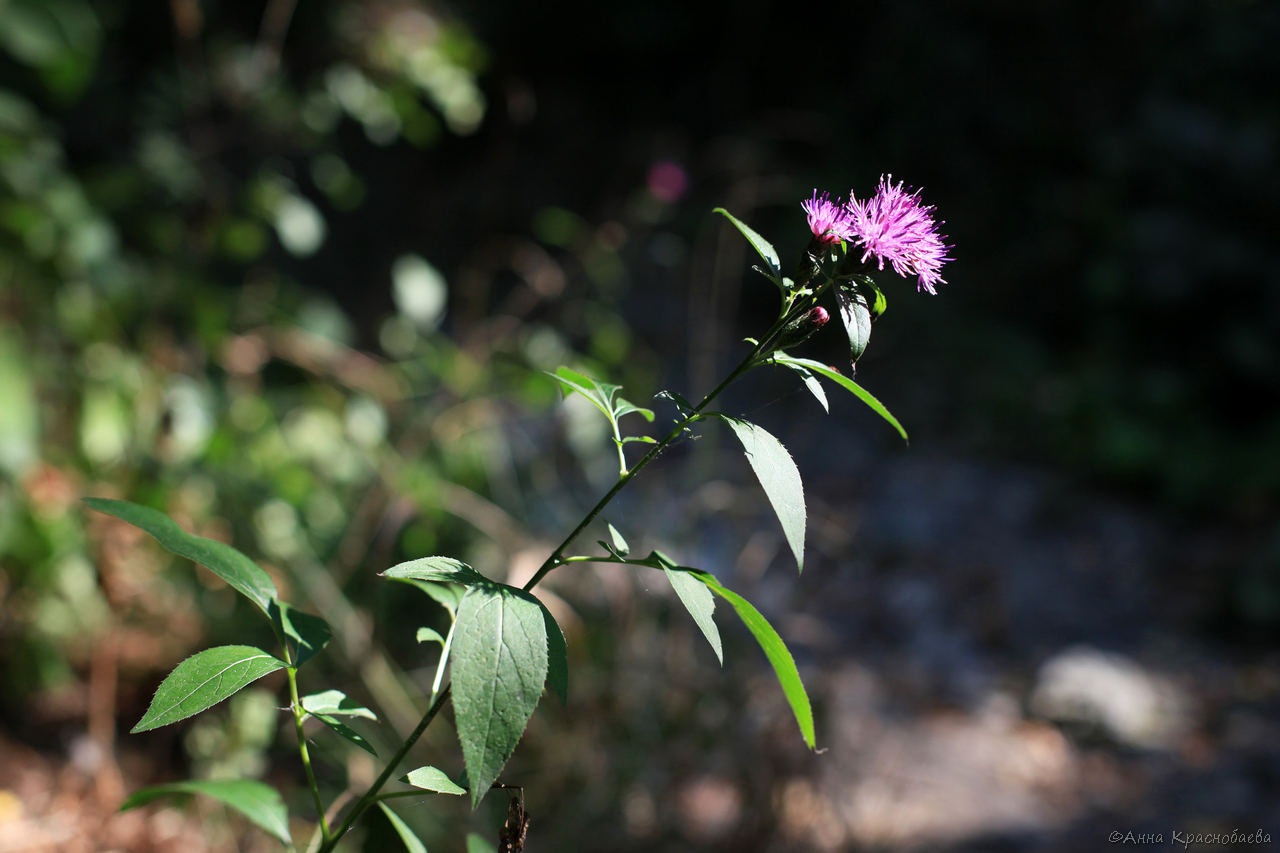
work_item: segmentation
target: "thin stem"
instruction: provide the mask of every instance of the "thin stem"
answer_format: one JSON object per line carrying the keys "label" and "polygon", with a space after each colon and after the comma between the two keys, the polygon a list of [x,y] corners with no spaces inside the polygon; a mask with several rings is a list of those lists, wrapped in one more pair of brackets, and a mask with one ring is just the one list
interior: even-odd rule
{"label": "thin stem", "polygon": [[443,644],[432,686],[431,700],[430,704],[434,703],[436,697],[440,691],[443,677],[446,667],[456,626],[456,620],[451,612],[451,623],[450,628]]}
{"label": "thin stem", "polygon": [[301,705],[297,688],[296,667],[291,665],[286,668],[300,758],[303,765],[319,818],[322,837],[328,843],[330,834],[324,806],[310,758],[304,728],[305,712]]}

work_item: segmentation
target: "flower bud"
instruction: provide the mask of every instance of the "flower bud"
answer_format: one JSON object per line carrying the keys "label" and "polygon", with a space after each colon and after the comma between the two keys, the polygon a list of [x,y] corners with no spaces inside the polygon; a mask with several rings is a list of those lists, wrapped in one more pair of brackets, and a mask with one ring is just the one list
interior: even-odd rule
{"label": "flower bud", "polygon": [[805,341],[829,321],[830,316],[826,309],[819,306],[811,309],[798,317],[786,326],[780,336],[777,348],[783,350],[793,347]]}

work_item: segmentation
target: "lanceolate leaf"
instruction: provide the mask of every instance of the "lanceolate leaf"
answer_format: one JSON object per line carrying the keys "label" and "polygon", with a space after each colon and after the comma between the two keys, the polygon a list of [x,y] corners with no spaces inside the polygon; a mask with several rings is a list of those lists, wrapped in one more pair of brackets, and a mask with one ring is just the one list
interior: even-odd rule
{"label": "lanceolate leaf", "polygon": [[379,807],[389,820],[399,836],[408,853],[427,853],[427,848],[403,819],[399,816],[383,802],[378,802]]}
{"label": "lanceolate leaf", "polygon": [[381,576],[393,579],[451,583],[466,585],[487,584],[492,582],[466,564],[453,558],[438,556],[432,556],[401,563],[381,573]]}
{"label": "lanceolate leaf", "polygon": [[176,722],[196,714],[229,697],[248,684],[269,673],[285,667],[284,662],[255,647],[239,645],[212,647],[181,662],[160,685],[145,715],[130,732],[135,733],[146,731]]}
{"label": "lanceolate leaf", "polygon": [[780,352],[774,354],[773,359],[776,363],[788,366],[801,366],[832,380],[855,395],[897,430],[904,440],[908,441],[908,434],[898,421],[881,402],[853,380],[828,366],[814,360],[792,357]]}
{"label": "lanceolate leaf", "polygon": [[811,372],[802,366],[778,360],[776,355],[786,355],[778,351],[775,355],[775,363],[788,367],[798,374],[805,386],[818,401],[824,410],[829,413],[829,405],[827,397],[821,384]]}
{"label": "lanceolate leaf", "polygon": [[662,555],[653,552],[678,597],[708,641],[722,666],[723,654],[722,644],[718,629],[713,619],[714,599],[708,588],[689,572],[680,569]]}
{"label": "lanceolate leaf", "polygon": [[798,569],[803,570],[806,512],[801,477],[790,455],[778,440],[764,429],[741,419],[720,415],[733,430],[743,446],[750,464],[762,486],[781,524],[788,543],[797,561]]}
{"label": "lanceolate leaf", "polygon": [[466,789],[452,781],[443,771],[433,766],[425,766],[413,770],[400,780],[422,790],[453,795],[462,795],[466,793]]}
{"label": "lanceolate leaf", "polygon": [[309,712],[311,716],[320,721],[340,736],[376,757],[376,751],[368,741],[363,736],[334,716],[324,713]]}
{"label": "lanceolate leaf", "polygon": [[872,315],[866,297],[855,284],[844,282],[837,282],[835,289],[841,319],[849,338],[851,364],[855,364],[862,355],[869,341],[872,325]]}
{"label": "lanceolate leaf", "polygon": [[127,798],[119,807],[121,812],[144,805],[162,797],[178,794],[203,794],[219,800],[242,814],[262,829],[286,844],[293,843],[289,832],[286,807],[277,791],[264,783],[248,780],[204,780],[177,782],[140,789]]}
{"label": "lanceolate leaf", "polygon": [[609,532],[613,547],[612,550],[621,557],[626,557],[630,552],[629,546],[622,534],[611,524],[607,524],[607,528]]}
{"label": "lanceolate leaf", "polygon": [[302,697],[301,702],[303,709],[309,713],[316,714],[325,714],[335,716],[354,716],[376,721],[377,717],[373,711],[360,705],[347,697],[341,690],[327,690]]}
{"label": "lanceolate leaf", "polygon": [[459,737],[470,786],[473,808],[480,802],[515,749],[536,706],[548,677],[548,642],[546,621],[540,604],[532,595],[505,585],[491,583],[469,589],[459,608],[452,655],[453,699]]}
{"label": "lanceolate leaf", "polygon": [[781,638],[766,619],[749,601],[720,584],[718,580],[708,573],[689,569],[680,569],[695,577],[713,591],[729,602],[760,645],[773,668],[795,717],[803,737],[810,750],[817,747],[811,705],[792,656]]}
{"label": "lanceolate leaf", "polygon": [[780,287],[783,287],[779,258],[775,248],[765,239],[744,223],[739,220],[723,208],[715,208],[713,212],[723,215],[740,231],[764,261],[768,269],[764,272],[768,278]]}
{"label": "lanceolate leaf", "polygon": [[167,550],[205,566],[268,614],[270,603],[278,599],[278,591],[267,573],[245,555],[227,544],[187,533],[166,515],[156,510],[129,502],[99,498],[85,498],[85,502],[92,508],[121,519],[143,530],[155,538]]}

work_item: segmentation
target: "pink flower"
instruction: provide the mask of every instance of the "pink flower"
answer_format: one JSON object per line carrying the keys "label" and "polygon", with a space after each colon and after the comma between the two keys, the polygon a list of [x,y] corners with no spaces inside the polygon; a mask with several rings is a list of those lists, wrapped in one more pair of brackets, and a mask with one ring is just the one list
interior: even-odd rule
{"label": "pink flower", "polygon": [[862,262],[875,255],[880,270],[887,260],[902,277],[917,276],[919,289],[936,295],[935,285],[946,282],[939,273],[942,265],[951,259],[947,253],[952,247],[944,243],[933,215],[935,207],[921,204],[918,191],[904,192],[902,182],[895,186],[889,182],[890,176],[882,176],[876,194],[863,203],[851,194],[847,210],[857,244],[863,248]]}
{"label": "pink flower", "polygon": [[801,204],[806,213],[809,226],[815,238],[826,245],[851,240],[854,235],[850,210],[838,199],[833,202],[825,191],[820,196],[816,188],[811,199]]}

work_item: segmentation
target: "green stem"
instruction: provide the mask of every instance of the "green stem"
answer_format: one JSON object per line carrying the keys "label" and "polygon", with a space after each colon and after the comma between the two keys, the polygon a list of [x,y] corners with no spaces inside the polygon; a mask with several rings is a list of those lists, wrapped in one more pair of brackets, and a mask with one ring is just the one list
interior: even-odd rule
{"label": "green stem", "polygon": [[322,837],[326,843],[331,838],[323,802],[310,758],[304,730],[305,712],[301,704],[298,692],[295,666],[289,665],[286,670],[300,758],[303,765],[318,815]]}

